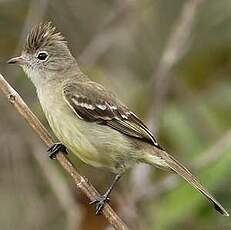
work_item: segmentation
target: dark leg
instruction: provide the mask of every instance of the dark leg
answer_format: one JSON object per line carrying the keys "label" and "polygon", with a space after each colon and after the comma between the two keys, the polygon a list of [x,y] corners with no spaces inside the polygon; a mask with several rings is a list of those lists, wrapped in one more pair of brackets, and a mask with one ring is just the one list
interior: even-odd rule
{"label": "dark leg", "polygon": [[120,172],[118,175],[117,173],[111,185],[104,195],[103,195],[99,197],[95,200],[89,203],[91,204],[89,205],[96,204],[96,215],[101,215],[102,213],[102,211],[106,203],[110,201],[110,197],[109,197],[113,189],[113,188],[118,181],[122,175]]}
{"label": "dark leg", "polygon": [[55,143],[46,151],[49,153],[49,157],[52,159],[56,159],[56,154],[60,151],[66,154],[67,154],[67,152],[66,148],[62,143],[58,142],[56,143]]}

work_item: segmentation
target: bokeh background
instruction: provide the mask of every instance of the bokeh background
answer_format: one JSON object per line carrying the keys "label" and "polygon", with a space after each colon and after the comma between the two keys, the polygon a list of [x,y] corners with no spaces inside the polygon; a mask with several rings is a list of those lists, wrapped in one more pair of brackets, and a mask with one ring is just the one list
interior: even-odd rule
{"label": "bokeh background", "polygon": [[[49,128],[40,107],[33,87],[20,68],[6,65],[6,61],[11,57],[20,53],[27,33],[32,26],[42,21],[51,21],[65,36],[73,53],[78,59],[83,71],[93,79],[103,84],[117,94],[135,112],[146,122],[161,144],[178,159],[190,167],[227,210],[231,211],[231,28],[231,0],[225,0],[103,0],[51,0],[0,0],[0,71],[15,88],[45,125]],[[94,216],[94,208],[88,205],[88,201],[76,188],[72,180],[56,162],[48,159],[45,146],[26,123],[15,111],[2,94],[0,96],[0,229],[5,230],[61,230],[110,229],[103,216],[98,217]],[[138,165],[123,178],[113,194],[111,203],[125,222],[133,229],[154,229],[158,230],[177,229],[231,229],[231,219],[222,216],[215,212],[204,198],[178,177],[144,165]],[[82,174],[86,176],[101,193],[105,191],[113,176],[102,169],[95,169],[71,157]]]}

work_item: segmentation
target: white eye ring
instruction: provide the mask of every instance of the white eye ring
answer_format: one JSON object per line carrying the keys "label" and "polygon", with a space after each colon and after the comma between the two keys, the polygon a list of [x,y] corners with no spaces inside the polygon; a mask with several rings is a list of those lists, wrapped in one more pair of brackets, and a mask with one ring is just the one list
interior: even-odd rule
{"label": "white eye ring", "polygon": [[37,55],[37,58],[41,61],[46,61],[47,60],[49,56],[48,52],[44,51],[40,51]]}

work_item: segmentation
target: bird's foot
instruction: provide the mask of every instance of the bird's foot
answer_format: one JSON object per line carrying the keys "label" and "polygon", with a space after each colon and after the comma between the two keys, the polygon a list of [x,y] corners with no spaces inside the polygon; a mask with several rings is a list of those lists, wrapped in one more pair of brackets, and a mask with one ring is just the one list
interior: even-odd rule
{"label": "bird's foot", "polygon": [[108,203],[110,200],[109,195],[110,194],[106,193],[105,194],[99,197],[95,200],[91,202],[90,201],[90,205],[96,204],[96,215],[101,215],[104,207],[106,203]]}
{"label": "bird's foot", "polygon": [[58,142],[56,143],[55,143],[46,151],[49,153],[49,157],[52,159],[56,159],[56,156],[59,151],[63,152],[63,153],[67,154],[67,152],[66,148],[62,143]]}

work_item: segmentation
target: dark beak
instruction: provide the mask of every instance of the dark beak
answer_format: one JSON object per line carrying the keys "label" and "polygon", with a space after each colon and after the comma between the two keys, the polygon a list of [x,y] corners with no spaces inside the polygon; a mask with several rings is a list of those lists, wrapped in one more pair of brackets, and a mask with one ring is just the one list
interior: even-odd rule
{"label": "dark beak", "polygon": [[10,60],[7,61],[8,64],[12,64],[23,65],[26,63],[26,60],[21,56],[17,57],[15,57],[10,59]]}

